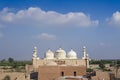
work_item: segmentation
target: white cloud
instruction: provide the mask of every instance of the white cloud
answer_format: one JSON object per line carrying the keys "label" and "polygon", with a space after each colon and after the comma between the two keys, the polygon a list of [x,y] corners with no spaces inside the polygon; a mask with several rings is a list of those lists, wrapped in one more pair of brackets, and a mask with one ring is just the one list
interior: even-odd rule
{"label": "white cloud", "polygon": [[4,37],[3,36],[2,32],[1,34],[0,32],[0,38]]}
{"label": "white cloud", "polygon": [[46,33],[42,33],[36,36],[37,39],[50,40],[56,40],[56,36],[51,34]]}
{"label": "white cloud", "polygon": [[120,26],[120,12],[119,11],[115,11],[117,12],[113,13],[112,17],[107,19],[109,25],[118,26]]}
{"label": "white cloud", "polygon": [[73,26],[83,27],[96,26],[100,23],[99,22],[98,20],[91,20],[90,16],[85,14],[82,12],[71,12],[64,14],[53,11],[45,11],[40,9],[40,8],[35,7],[31,7],[26,10],[19,10],[19,11],[15,13],[10,11],[7,9],[6,8],[1,11],[0,14],[0,23],[1,21],[0,25],[3,25],[4,23],[5,26],[10,25],[8,26],[12,25],[19,26],[17,25],[22,26],[37,26],[42,27],[57,26],[55,27],[60,26],[62,27],[71,26],[75,27]]}

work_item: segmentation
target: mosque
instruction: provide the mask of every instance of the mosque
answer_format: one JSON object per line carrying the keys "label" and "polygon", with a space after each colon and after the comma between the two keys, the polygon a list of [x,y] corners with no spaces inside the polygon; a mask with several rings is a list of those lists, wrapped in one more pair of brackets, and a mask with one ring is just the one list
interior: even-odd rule
{"label": "mosque", "polygon": [[[89,68],[89,58],[88,54],[86,50],[86,47],[83,47],[82,53],[83,51],[83,57],[79,58],[78,57],[77,53],[72,49],[70,51],[66,52],[64,49],[60,48],[57,50],[53,52],[53,51],[49,49],[45,52],[44,57],[45,58],[39,58],[38,56],[37,47],[34,47],[32,58],[32,65],[28,65],[26,66],[26,70],[29,75],[30,72],[30,78],[29,76],[28,80],[32,79],[39,80],[62,80],[58,78],[66,78],[66,79],[63,79],[66,80],[67,79],[68,80],[67,78],[81,78],[81,76],[86,75],[86,69]],[[36,74],[36,78],[35,76]],[[69,79],[70,80],[72,79]]]}
{"label": "mosque", "polygon": [[83,57],[82,58],[78,58],[77,54],[72,48],[67,54],[66,51],[64,49],[60,48],[54,52],[49,49],[48,50],[47,52],[46,50],[45,57],[43,58],[39,58],[37,55],[37,47],[34,47],[33,55],[32,60],[34,70],[37,70],[39,66],[43,66],[44,65],[48,66],[53,65],[62,65],[66,66],[64,65],[68,66],[72,65],[70,66],[81,66],[82,65],[87,67],[88,69],[89,67],[89,57],[86,51],[86,47],[84,45],[83,50]]}

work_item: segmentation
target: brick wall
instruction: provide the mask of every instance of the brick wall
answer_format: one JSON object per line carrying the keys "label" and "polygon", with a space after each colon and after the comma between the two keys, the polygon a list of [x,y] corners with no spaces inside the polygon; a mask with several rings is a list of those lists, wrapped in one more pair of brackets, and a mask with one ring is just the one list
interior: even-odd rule
{"label": "brick wall", "polygon": [[38,76],[38,80],[53,80],[57,78],[63,76],[61,75],[66,76],[74,76],[75,73],[77,77],[78,76],[81,76],[86,74],[86,67],[84,66],[41,66],[39,67]]}

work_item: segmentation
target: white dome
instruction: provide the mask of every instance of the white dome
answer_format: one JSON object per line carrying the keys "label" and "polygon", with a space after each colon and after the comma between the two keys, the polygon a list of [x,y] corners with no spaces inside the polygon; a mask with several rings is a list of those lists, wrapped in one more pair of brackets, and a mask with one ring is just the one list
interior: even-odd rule
{"label": "white dome", "polygon": [[55,53],[55,57],[58,59],[66,59],[66,53],[63,49],[59,48]]}
{"label": "white dome", "polygon": [[54,59],[54,53],[49,49],[46,53],[46,59]]}
{"label": "white dome", "polygon": [[77,59],[77,54],[74,50],[70,49],[72,50],[68,52],[67,57],[69,59]]}

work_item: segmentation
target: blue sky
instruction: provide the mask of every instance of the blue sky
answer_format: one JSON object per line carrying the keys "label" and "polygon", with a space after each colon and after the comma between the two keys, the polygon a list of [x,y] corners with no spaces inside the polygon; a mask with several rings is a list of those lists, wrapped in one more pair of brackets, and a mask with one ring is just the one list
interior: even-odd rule
{"label": "blue sky", "polygon": [[11,0],[0,0],[0,59],[11,57],[15,58],[17,60],[30,60],[32,57],[32,53],[34,46],[37,46],[38,50],[38,56],[43,59],[44,54],[48,49],[49,48],[54,52],[60,47],[61,47],[67,52],[69,52],[72,47],[77,53],[79,58],[81,58],[83,54],[82,53],[82,47],[85,46],[87,47],[87,51],[90,56],[90,58],[95,59],[119,59],[120,57],[120,25],[120,1],[118,0]]}

